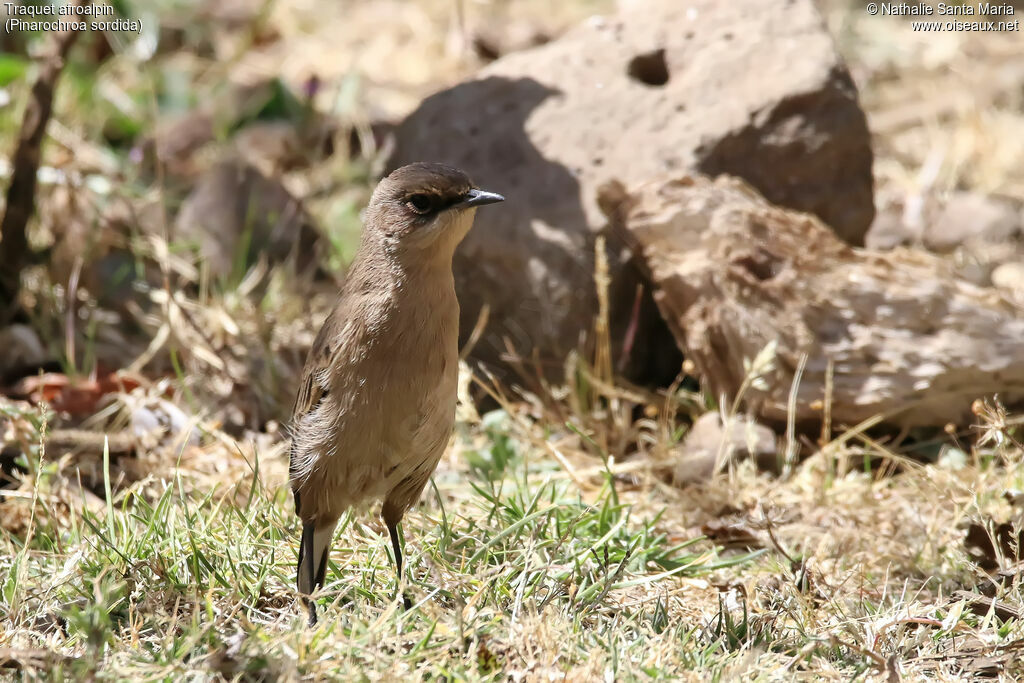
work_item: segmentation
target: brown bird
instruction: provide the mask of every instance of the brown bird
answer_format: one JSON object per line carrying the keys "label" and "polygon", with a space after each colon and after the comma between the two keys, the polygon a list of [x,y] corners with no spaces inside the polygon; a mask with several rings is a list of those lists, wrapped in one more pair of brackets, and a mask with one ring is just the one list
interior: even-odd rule
{"label": "brown bird", "polygon": [[[297,571],[298,590],[305,596],[323,586],[330,543],[339,517],[349,508],[383,498],[381,514],[390,534],[400,585],[403,565],[397,530],[405,512],[416,502],[445,449],[453,428],[457,393],[459,309],[452,270],[453,251],[472,226],[477,206],[503,201],[503,196],[476,188],[463,171],[436,163],[414,163],[395,170],[378,184],[367,207],[361,242],[337,302],[315,340],[307,358],[291,421],[290,478],[297,512],[303,526]],[[314,602],[306,596],[310,625],[317,623]]]}

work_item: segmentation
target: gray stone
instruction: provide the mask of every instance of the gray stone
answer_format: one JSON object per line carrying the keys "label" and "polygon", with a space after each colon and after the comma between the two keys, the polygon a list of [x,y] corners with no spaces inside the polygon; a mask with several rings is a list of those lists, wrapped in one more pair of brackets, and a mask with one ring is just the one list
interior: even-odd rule
{"label": "gray stone", "polygon": [[1011,200],[969,192],[959,192],[950,196],[936,218],[925,227],[924,244],[928,249],[938,252],[950,252],[963,245],[992,244],[1004,243],[1015,239],[1021,231],[1021,208]]}
{"label": "gray stone", "polygon": [[20,370],[24,370],[33,375],[35,368],[51,359],[38,336],[30,326],[22,324],[13,324],[5,328],[0,329],[0,348],[3,352],[0,356],[0,379],[20,379],[20,377],[13,377],[7,378],[8,374]]}
{"label": "gray stone", "polygon": [[[873,217],[870,139],[854,86],[811,0],[765,3],[758,0],[646,0],[627,3],[617,16],[591,19],[550,44],[509,55],[484,68],[476,78],[429,97],[399,126],[389,168],[420,160],[443,161],[466,169],[480,185],[508,196],[503,206],[484,213],[458,252],[455,263],[465,341],[486,305],[490,323],[472,353],[479,360],[496,361],[506,350],[506,340],[520,355],[553,361],[540,366],[561,373],[563,353],[592,338],[595,312],[594,243],[605,222],[596,200],[597,187],[614,178],[630,184],[668,171],[693,169],[742,176],[774,203],[818,214],[846,241],[860,245]],[[675,349],[652,338],[663,328],[648,297],[637,299],[638,274],[627,264],[618,241],[609,239],[613,352],[644,365]],[[670,373],[678,372],[677,358],[664,361]],[[628,329],[634,330],[632,347],[625,341]]]}
{"label": "gray stone", "polygon": [[865,246],[871,249],[888,250],[901,246],[906,246],[919,243],[921,239],[921,231],[907,224],[904,218],[902,207],[894,206],[878,211],[872,224],[865,238]]}
{"label": "gray stone", "polygon": [[185,445],[194,446],[200,444],[200,433],[192,420],[176,405],[164,399],[133,396],[126,400],[130,410],[131,431],[146,447],[153,447],[159,444],[173,445],[179,447]]}
{"label": "gray stone", "polygon": [[763,469],[777,469],[781,457],[775,432],[743,415],[732,416],[728,429],[723,424],[721,416],[717,413],[711,412],[703,415],[694,422],[677,451],[677,458],[673,465],[673,483],[680,485],[708,481],[718,472],[745,457],[753,458],[756,464]]}
{"label": "gray stone", "polygon": [[303,272],[316,264],[320,238],[311,218],[299,202],[278,180],[264,175],[255,168],[243,162],[231,160],[219,163],[201,176],[181,207],[176,219],[173,241],[194,244],[215,277],[227,277],[241,257],[248,266],[264,255],[271,264],[285,262],[293,258],[298,272]]}
{"label": "gray stone", "polygon": [[992,285],[997,288],[1008,292],[1016,296],[1024,295],[1024,263],[1017,262],[1003,263],[994,269],[991,276]]}

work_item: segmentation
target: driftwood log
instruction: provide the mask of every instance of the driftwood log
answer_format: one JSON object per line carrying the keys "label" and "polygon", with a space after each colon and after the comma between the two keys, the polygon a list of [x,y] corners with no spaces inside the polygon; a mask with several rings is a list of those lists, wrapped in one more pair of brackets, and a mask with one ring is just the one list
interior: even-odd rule
{"label": "driftwood log", "polygon": [[750,363],[772,342],[775,346],[773,367],[742,394],[749,407],[766,419],[820,422],[827,412],[834,425],[854,425],[880,414],[887,424],[902,426],[967,424],[973,400],[997,393],[1011,403],[1024,396],[1024,313],[994,290],[976,286],[956,278],[942,258],[915,250],[876,252],[848,247],[813,216],[773,206],[740,180],[686,176],[659,180],[628,190],[615,182],[602,187],[600,202],[614,230],[626,240],[648,273],[659,309],[682,350],[715,395],[735,398],[749,372]]}

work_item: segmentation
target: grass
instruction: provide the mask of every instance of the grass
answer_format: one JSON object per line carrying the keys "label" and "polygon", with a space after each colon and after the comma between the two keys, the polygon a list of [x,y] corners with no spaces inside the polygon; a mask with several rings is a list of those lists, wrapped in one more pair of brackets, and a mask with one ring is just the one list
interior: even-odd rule
{"label": "grass", "polygon": [[[236,485],[192,488],[182,473],[170,480],[140,482],[113,494],[108,460],[104,460],[105,501],[92,512],[84,501],[62,500],[62,511],[54,507],[53,472],[36,477],[39,514],[30,520],[26,542],[7,534],[2,595],[12,641],[52,650],[52,659],[40,670],[78,677],[153,679],[219,674],[350,676],[501,677],[518,666],[517,633],[547,619],[567,636],[557,653],[546,653],[537,661],[555,672],[588,666],[593,651],[610,649],[616,656],[601,667],[617,676],[643,672],[633,663],[648,637],[694,639],[694,625],[672,623],[665,600],[674,577],[694,576],[745,564],[761,552],[721,555],[699,537],[671,542],[658,517],[639,518],[618,497],[612,476],[587,501],[548,461],[525,458],[507,434],[492,426],[489,453],[470,451],[468,479],[451,472],[438,478],[432,500],[408,518],[405,529],[413,610],[400,609],[385,535],[364,525],[365,515],[346,517],[332,553],[318,629],[306,629],[292,589],[297,531],[285,486],[266,484],[253,457],[251,475]],[[699,644],[696,651],[715,647],[723,636]]]}
{"label": "grass", "polygon": [[[571,454],[577,477],[536,448],[540,438],[563,443],[575,433],[501,410],[461,423],[458,437],[421,505],[408,514],[404,526],[410,611],[401,608],[386,534],[374,515],[358,512],[344,518],[332,551],[327,584],[319,597],[321,624],[308,630],[293,588],[298,531],[285,481],[285,462],[279,442],[265,452],[208,433],[201,448],[169,449],[149,474],[127,485],[106,451],[101,461],[102,479],[90,488],[75,485],[76,466],[33,453],[22,487],[0,505],[5,549],[0,565],[6,665],[31,676],[148,680],[305,678],[490,680],[567,678],[571,680],[884,678],[891,668],[910,676],[969,677],[977,660],[990,661],[1006,678],[1021,673],[1011,655],[1020,645],[1024,602],[1016,578],[992,582],[1000,609],[979,610],[956,590],[981,594],[986,580],[962,543],[964,520],[1006,518],[1008,505],[1000,492],[1022,485],[1024,469],[1012,443],[954,472],[929,464],[887,476],[856,470],[831,481],[821,453],[797,465],[792,478],[773,481],[743,466],[701,488],[681,492],[659,483],[655,469],[624,475],[613,462],[583,471],[596,460],[582,448]],[[5,414],[32,435],[47,427],[40,413],[6,405]],[[208,472],[209,457],[216,454],[220,471]],[[20,533],[10,518],[24,515]]]}
{"label": "grass", "polygon": [[[1019,538],[1024,477],[1019,419],[992,400],[979,404],[977,428],[903,446],[872,432],[842,434],[801,459],[787,449],[783,476],[771,477],[742,462],[707,483],[680,489],[666,483],[690,419],[708,410],[733,411],[688,385],[652,393],[616,385],[607,354],[589,368],[568,362],[567,385],[537,396],[489,387],[502,409],[479,416],[464,402],[454,442],[420,504],[405,519],[406,586],[415,607],[402,610],[386,533],[371,508],[346,516],[335,538],[317,629],[307,629],[293,589],[298,530],[286,484],[285,440],[274,420],[290,397],[290,381],[334,292],[334,283],[297,284],[280,271],[239,268],[229,283],[206,283],[180,246],[137,238],[128,247],[139,277],[157,261],[175,287],[143,286],[115,324],[86,285],[76,300],[41,266],[26,277],[34,326],[71,373],[87,374],[104,360],[138,364],[150,374],[131,396],[116,395],[85,426],[111,432],[125,429],[124,413],[141,400],[168,399],[183,409],[203,435],[198,445],[181,446],[166,436],[125,457],[107,450],[58,448],[48,437],[60,417],[29,404],[0,398],[0,433],[25,451],[0,496],[0,668],[10,677],[121,680],[469,679],[474,680],[964,680],[1024,677]],[[366,104],[397,119],[431,89],[462,77],[478,64],[451,49],[450,2],[402,3],[406,24],[424,27],[403,50],[366,46],[366,34],[388,40],[372,2],[333,17],[316,10],[316,36],[295,24],[289,3],[271,3],[280,40],[248,41],[232,64],[251,76],[269,60],[293,86],[313,73],[308,65],[351,72],[350,85],[362,83],[353,53],[381,54],[373,69],[394,79],[372,79],[324,108],[356,127],[368,125]],[[47,164],[76,170],[76,160],[114,159],[111,202],[164,191],[103,139],[102,124],[117,107],[96,97],[113,85],[129,94],[135,118],[115,124],[150,131],[165,113],[211,95],[226,72],[212,59],[193,80],[191,61],[170,58],[142,65],[110,62],[105,70],[71,69],[56,119],[67,132],[47,147]],[[936,123],[875,130],[880,204],[900,199],[937,147],[956,142],[943,157],[935,189],[961,187],[1024,196],[1010,143],[1021,122],[1011,96],[921,116]],[[855,72],[870,118],[898,108],[938,82],[974,77],[1012,47],[1013,35],[952,36],[975,47],[947,53],[973,68],[938,76],[930,60],[935,36],[908,36],[905,24],[865,19],[862,6],[831,2],[827,14]],[[334,272],[350,258],[374,162],[335,158],[289,173],[330,235],[324,266]],[[42,247],[54,245],[108,198],[43,183],[33,239]],[[500,11],[547,20],[553,32],[608,4],[588,1],[558,5],[524,0]],[[32,65],[0,59],[0,86],[22,98]],[[20,121],[20,107],[0,107],[1,146],[10,147]],[[156,73],[168,82],[206,83],[196,92],[152,85]],[[496,4],[468,3],[471,19],[499,9]],[[750,383],[767,359],[752,359]],[[103,335],[124,328],[138,328],[135,335]],[[61,340],[70,325],[78,346]],[[61,204],[76,191],[82,204]],[[82,161],[85,173],[107,173]]]}

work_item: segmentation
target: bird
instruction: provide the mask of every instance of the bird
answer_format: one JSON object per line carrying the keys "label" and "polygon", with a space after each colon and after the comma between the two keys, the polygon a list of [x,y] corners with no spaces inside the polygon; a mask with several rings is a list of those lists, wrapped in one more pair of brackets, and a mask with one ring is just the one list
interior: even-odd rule
{"label": "bird", "polygon": [[297,568],[297,588],[307,608],[310,627],[318,623],[312,593],[323,586],[331,542],[338,520],[347,510],[382,500],[381,515],[390,535],[399,587],[403,576],[399,529],[403,516],[418,499],[447,445],[454,426],[457,395],[459,310],[452,267],[454,250],[472,227],[477,207],[504,201],[504,196],[478,188],[464,171],[441,163],[419,162],[397,168],[378,183],[365,210],[361,240],[336,302],[315,339],[306,359],[289,426],[291,434],[289,476],[296,512],[302,526]]}

